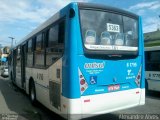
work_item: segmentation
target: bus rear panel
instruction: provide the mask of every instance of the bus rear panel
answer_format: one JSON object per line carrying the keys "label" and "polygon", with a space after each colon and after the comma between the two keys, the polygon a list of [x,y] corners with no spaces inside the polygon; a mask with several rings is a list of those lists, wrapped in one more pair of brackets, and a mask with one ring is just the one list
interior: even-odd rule
{"label": "bus rear panel", "polygon": [[67,66],[63,66],[63,81],[62,88],[64,100],[69,103],[68,113],[72,115],[70,117],[72,120],[73,115],[79,115],[83,118],[84,117],[107,113],[114,111],[132,107],[145,104],[144,72],[143,34],[142,30],[141,19],[140,17],[135,15],[118,9],[108,8],[103,6],[99,6],[87,4],[83,4],[79,3],[77,7],[75,3],[71,6],[75,9],[75,17],[70,20],[69,41],[67,45],[71,49],[66,51],[69,56],[65,58],[68,62]]}

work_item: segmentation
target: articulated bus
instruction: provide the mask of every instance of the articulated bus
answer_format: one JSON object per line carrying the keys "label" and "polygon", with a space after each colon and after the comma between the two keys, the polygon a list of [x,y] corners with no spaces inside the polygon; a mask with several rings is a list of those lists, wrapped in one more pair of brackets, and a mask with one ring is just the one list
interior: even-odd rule
{"label": "articulated bus", "polygon": [[146,65],[145,67],[146,69],[146,78],[145,76],[146,82],[146,89],[148,90],[159,91],[160,93],[160,46],[154,46],[152,47],[146,47],[145,50],[145,59],[146,63],[145,61]]}
{"label": "articulated bus", "polygon": [[145,104],[144,56],[143,37],[141,17],[129,12],[112,7],[88,3],[70,3],[33,31],[17,44],[12,50],[10,58],[10,77],[14,84],[15,84],[26,92],[30,97],[32,103],[38,101],[52,111],[67,119],[79,119],[115,111]]}

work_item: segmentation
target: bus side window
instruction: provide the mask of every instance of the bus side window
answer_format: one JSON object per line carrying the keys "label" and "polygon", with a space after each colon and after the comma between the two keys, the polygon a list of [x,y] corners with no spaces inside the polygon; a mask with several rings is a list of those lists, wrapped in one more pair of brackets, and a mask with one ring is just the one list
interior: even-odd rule
{"label": "bus side window", "polygon": [[41,33],[37,35],[35,41],[36,45],[35,43],[35,55],[34,53],[35,57],[34,56],[35,59],[34,60],[35,66],[40,67],[44,67],[44,49],[43,45],[44,47],[43,42],[43,34]]}
{"label": "bus side window", "polygon": [[58,43],[64,43],[65,33],[65,21],[61,21],[63,22],[60,22],[59,27],[59,34],[58,37],[59,35],[58,39]]}
{"label": "bus side window", "polygon": [[159,71],[160,69],[160,51],[147,51],[146,53],[145,51],[145,55],[146,69],[148,71]]}
{"label": "bus side window", "polygon": [[30,39],[27,43],[27,61],[26,62],[28,67],[32,67],[33,65],[33,50],[32,39]]}
{"label": "bus side window", "polygon": [[65,30],[65,20],[62,21],[58,23],[59,24],[54,25],[49,29],[48,34],[48,42],[46,43],[49,43],[45,46],[47,47],[46,50],[46,65],[48,66],[55,62],[56,61],[62,56],[64,50],[64,46]]}
{"label": "bus side window", "polygon": [[58,51],[61,56],[62,56],[62,55],[64,51],[64,47],[65,33],[65,20],[64,20],[60,22],[59,25],[58,39],[58,44],[59,48]]}
{"label": "bus side window", "polygon": [[18,46],[16,50],[17,50],[17,61],[16,59],[17,63],[16,61],[17,64],[16,65],[20,67],[21,63],[20,59],[21,61],[20,54],[20,46]]}
{"label": "bus side window", "polygon": [[150,61],[151,59],[152,62],[152,70],[155,71],[159,71],[160,63],[160,51],[152,51],[151,54],[150,58],[151,57]]}

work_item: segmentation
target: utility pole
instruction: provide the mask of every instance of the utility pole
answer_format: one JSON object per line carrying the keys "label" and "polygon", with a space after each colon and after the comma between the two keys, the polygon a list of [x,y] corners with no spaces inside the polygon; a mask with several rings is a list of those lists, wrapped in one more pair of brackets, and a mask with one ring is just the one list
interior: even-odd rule
{"label": "utility pole", "polygon": [[[160,23],[158,21],[158,30],[160,30]],[[158,17],[160,21],[160,14]]]}
{"label": "utility pole", "polygon": [[10,37],[8,38],[12,39],[11,45],[11,49],[13,46],[13,39],[16,39],[14,37]]}

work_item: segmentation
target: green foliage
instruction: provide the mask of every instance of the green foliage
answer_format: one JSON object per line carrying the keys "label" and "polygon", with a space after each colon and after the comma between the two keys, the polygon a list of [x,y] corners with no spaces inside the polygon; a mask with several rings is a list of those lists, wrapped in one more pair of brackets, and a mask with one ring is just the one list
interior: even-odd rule
{"label": "green foliage", "polygon": [[145,43],[145,47],[149,47],[156,46],[160,46],[160,42],[154,42],[152,43]]}

